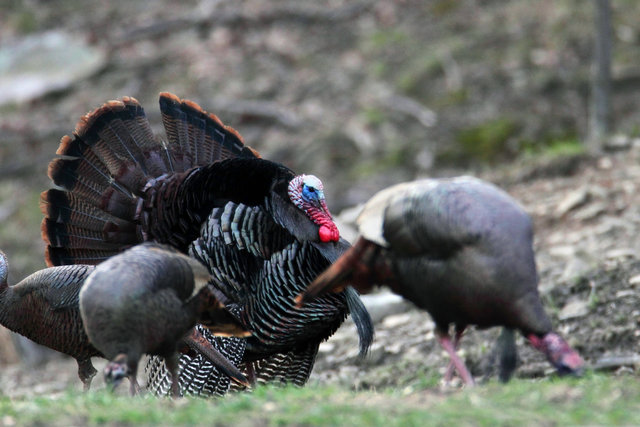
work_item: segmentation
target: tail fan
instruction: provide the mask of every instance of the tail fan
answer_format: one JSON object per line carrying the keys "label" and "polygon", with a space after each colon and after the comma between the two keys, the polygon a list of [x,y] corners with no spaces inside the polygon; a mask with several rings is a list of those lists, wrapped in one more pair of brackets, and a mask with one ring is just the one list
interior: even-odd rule
{"label": "tail fan", "polygon": [[52,189],[42,193],[40,205],[45,218],[42,223],[42,236],[47,246],[45,258],[48,265],[83,263],[95,264],[141,241],[135,220],[139,202],[144,187],[153,175],[166,172],[169,159],[162,151],[162,145],[152,137],[152,131],[142,108],[135,99],[126,97],[121,101],[110,101],[82,117],[77,124],[73,136],[62,137],[57,153],[60,157],[53,160],[49,166],[49,176],[60,189]]}
{"label": "tail fan", "polygon": [[54,184],[60,188],[46,191],[41,195],[41,209],[45,217],[42,224],[42,237],[47,245],[45,260],[49,266],[80,263],[95,264],[137,243],[158,237],[143,233],[140,226],[140,212],[146,196],[145,189],[162,175],[183,172],[194,166],[206,165],[224,159],[238,157],[259,158],[259,153],[244,144],[240,135],[233,129],[224,125],[216,116],[205,111],[196,104],[163,92],[160,96],[162,119],[168,135],[167,143],[155,138],[143,109],[135,98],[125,97],[118,101],[109,101],[80,119],[72,136],[63,136],[56,154],[60,156],[50,162],[48,173]]}
{"label": "tail fan", "polygon": [[160,93],[160,108],[162,115],[162,120],[171,146],[180,147],[181,152],[187,154],[191,162],[190,166],[200,166],[209,164],[225,159],[241,157],[260,157],[259,153],[251,148],[244,145],[243,139],[235,129],[224,125],[216,115],[208,113],[195,103],[187,100],[182,100],[171,93]]}

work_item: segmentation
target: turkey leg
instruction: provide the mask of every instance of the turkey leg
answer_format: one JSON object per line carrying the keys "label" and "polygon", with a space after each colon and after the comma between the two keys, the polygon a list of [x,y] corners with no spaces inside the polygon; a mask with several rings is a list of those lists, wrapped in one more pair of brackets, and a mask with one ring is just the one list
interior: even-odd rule
{"label": "turkey leg", "polygon": [[460,376],[467,385],[472,386],[474,385],[474,380],[470,373],[462,361],[458,356],[455,349],[454,345],[451,340],[447,332],[437,329],[436,332],[440,345],[446,350],[449,355],[451,359],[451,361],[454,365]]}
{"label": "turkey leg", "polygon": [[[460,341],[465,330],[467,326],[460,327],[456,326],[456,329],[454,337],[453,344],[454,351],[457,351]],[[454,363],[451,359],[448,366],[444,377],[444,381],[448,384],[451,380],[453,375],[454,367]]]}

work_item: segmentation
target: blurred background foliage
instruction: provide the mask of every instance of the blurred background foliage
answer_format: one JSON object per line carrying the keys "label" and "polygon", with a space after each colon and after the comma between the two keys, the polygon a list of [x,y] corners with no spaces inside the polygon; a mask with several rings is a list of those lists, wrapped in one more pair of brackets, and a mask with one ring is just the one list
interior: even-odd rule
{"label": "blurred background foliage", "polygon": [[[140,99],[157,134],[163,134],[157,104],[158,92],[169,91],[196,102],[241,132],[246,142],[268,158],[322,177],[333,213],[368,199],[376,190],[402,180],[510,168],[518,171],[542,159],[581,155],[588,127],[590,84],[594,37],[594,3],[576,0],[511,1],[481,0],[324,0],[315,2],[206,0],[135,2],[124,0],[3,0],[0,7],[0,247],[10,255],[10,284],[44,266],[38,205],[39,193],[50,186],[46,170],[61,137],[72,132],[79,117],[107,100],[127,95]],[[615,132],[635,136],[639,133],[640,37],[640,3],[629,0],[613,1],[613,112]]]}

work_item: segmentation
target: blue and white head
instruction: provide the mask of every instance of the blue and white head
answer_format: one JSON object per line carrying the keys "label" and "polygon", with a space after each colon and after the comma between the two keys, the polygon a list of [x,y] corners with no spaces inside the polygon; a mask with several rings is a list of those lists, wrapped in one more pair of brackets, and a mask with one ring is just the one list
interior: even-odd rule
{"label": "blue and white head", "polygon": [[310,203],[317,203],[321,200],[324,200],[323,184],[320,179],[313,175],[303,175],[304,178],[302,182],[302,195],[303,199]]}
{"label": "blue and white head", "polygon": [[319,226],[319,238],[321,242],[339,241],[339,230],[333,221],[324,197],[323,185],[320,179],[313,175],[298,175],[293,178],[289,184],[288,189],[288,193],[291,201],[309,217],[313,222]]}

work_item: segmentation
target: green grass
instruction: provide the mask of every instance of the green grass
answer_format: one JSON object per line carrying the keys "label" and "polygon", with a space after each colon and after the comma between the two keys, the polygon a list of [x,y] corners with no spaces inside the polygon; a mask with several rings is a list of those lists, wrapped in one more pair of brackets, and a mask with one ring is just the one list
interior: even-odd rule
{"label": "green grass", "polygon": [[551,424],[564,425],[587,424],[593,425],[640,424],[640,380],[634,376],[616,377],[600,374],[588,374],[582,378],[555,378],[536,381],[526,380],[515,380],[506,385],[493,382],[468,390],[446,390],[418,385],[401,390],[369,391],[354,392],[334,387],[311,386],[301,389],[292,387],[284,388],[261,387],[252,393],[237,394],[220,399],[183,398],[176,401],[151,397],[130,398],[112,395],[105,391],[84,393],[69,391],[56,397],[0,398],[0,424],[95,425],[258,425],[274,426],[291,425],[320,426],[356,425],[407,426],[438,425],[530,425]]}

